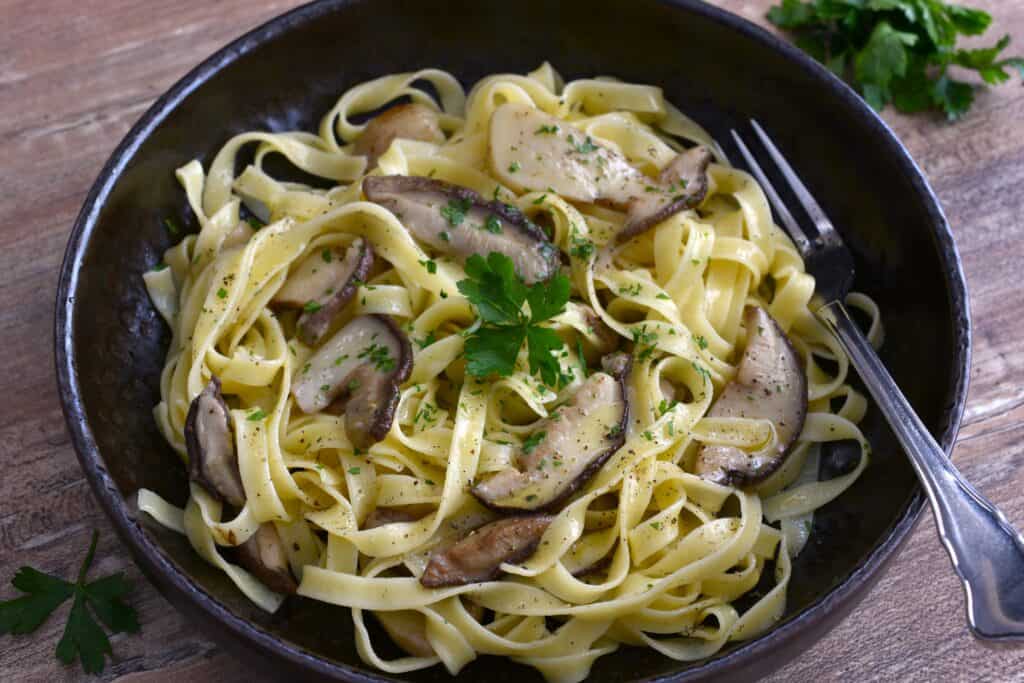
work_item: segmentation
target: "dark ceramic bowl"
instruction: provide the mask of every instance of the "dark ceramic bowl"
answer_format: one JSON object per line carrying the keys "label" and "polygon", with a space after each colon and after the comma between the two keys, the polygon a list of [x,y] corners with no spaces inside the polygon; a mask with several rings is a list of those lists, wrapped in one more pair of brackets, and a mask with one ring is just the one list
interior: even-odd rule
{"label": "dark ceramic bowl", "polygon": [[[252,606],[220,572],[201,561],[184,538],[139,517],[133,503],[135,490],[145,486],[182,505],[188,495],[184,467],[161,437],[151,416],[170,334],[148,301],[141,277],[172,242],[161,221],[169,215],[194,226],[173,171],[195,157],[207,163],[230,135],[250,129],[311,130],[344,89],[378,75],[432,66],[448,69],[468,85],[490,72],[526,72],[548,59],[568,78],[604,74],[662,86],[669,98],[723,141],[729,128],[754,115],[772,131],[838,226],[857,258],[857,287],[879,302],[888,334],[882,357],[922,418],[946,449],[952,445],[964,405],[969,363],[969,318],[964,279],[949,227],[921,172],[883,122],[848,88],[794,48],[734,15],[693,0],[602,0],[487,2],[468,0],[444,3],[334,0],[300,8],[260,27],[203,62],[156,102],[120,144],[93,187],[73,229],[60,276],[56,323],[56,362],[65,415],[81,464],[96,495],[148,578],[190,619],[230,647],[262,660],[283,674],[356,681],[389,679],[359,662],[347,610],[302,599],[290,600],[278,615],[267,616]],[[922,509],[923,497],[910,466],[877,412],[871,411],[864,426],[876,455],[857,485],[816,515],[814,542],[797,558],[783,622],[758,640],[729,646],[710,660],[679,664],[648,650],[626,649],[597,660],[591,676],[597,681],[682,680],[727,675],[732,679],[761,676],[807,648],[854,606],[904,540]],[[530,669],[485,656],[464,669],[459,680],[518,681],[540,679]],[[409,676],[412,680],[449,680],[441,666]]]}

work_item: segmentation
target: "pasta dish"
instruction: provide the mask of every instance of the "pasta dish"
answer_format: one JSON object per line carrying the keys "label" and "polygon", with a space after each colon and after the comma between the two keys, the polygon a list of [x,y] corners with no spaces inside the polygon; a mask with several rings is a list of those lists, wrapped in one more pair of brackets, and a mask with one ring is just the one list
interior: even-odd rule
{"label": "pasta dish", "polygon": [[[144,278],[153,302],[173,332],[154,418],[189,470],[190,497],[182,510],[148,489],[139,491],[139,506],[162,524],[187,535],[192,547],[262,609],[272,612],[291,594],[350,608],[361,659],[381,671],[401,673],[441,664],[453,675],[480,654],[500,655],[537,669],[548,681],[582,681],[597,658],[622,646],[650,647],[675,660],[697,660],[766,631],[783,616],[792,562],[813,532],[813,512],[848,489],[868,464],[869,446],[858,428],[867,401],[847,383],[848,359],[811,312],[815,283],[788,237],[776,226],[759,183],[730,163],[713,139],[652,87],[602,77],[567,82],[547,63],[527,75],[492,74],[465,92],[453,75],[434,69],[381,77],[345,91],[315,132],[247,132],[230,139],[205,168],[195,160],[177,170],[195,225]],[[860,444],[859,458],[837,476],[819,478],[819,444],[842,440]],[[848,302],[870,316],[872,343],[881,341],[878,311],[868,298],[854,294]]]}

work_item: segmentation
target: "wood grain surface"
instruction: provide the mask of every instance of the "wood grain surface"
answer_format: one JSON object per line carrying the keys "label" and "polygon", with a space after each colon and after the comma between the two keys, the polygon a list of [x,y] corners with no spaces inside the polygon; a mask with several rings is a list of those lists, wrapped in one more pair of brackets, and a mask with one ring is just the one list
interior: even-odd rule
{"label": "wood grain surface", "polygon": [[[167,680],[260,682],[267,679],[201,636],[141,576],[92,497],[70,446],[58,403],[52,357],[52,335],[57,272],[72,222],[93,180],[118,141],[158,95],[203,58],[247,30],[296,4],[285,0],[0,0],[0,307],[0,599],[12,596],[7,581],[23,563],[67,576],[74,575],[94,527],[102,531],[94,574],[125,570],[136,585],[130,600],[138,610],[143,633],[112,638],[114,657],[100,678],[128,682]],[[950,218],[967,271],[975,329],[969,405],[954,457],[966,476],[1003,509],[1017,526],[1024,526],[1024,348],[1024,297],[1020,290],[1024,243],[1024,91],[1017,77],[1009,85],[983,92],[967,120],[953,126],[933,117],[886,116],[929,177]],[[883,680],[922,681],[1024,681],[1024,649],[991,650],[972,640],[965,626],[962,592],[927,514],[889,570],[851,617],[769,681]],[[65,619],[57,617],[31,636],[0,637],[0,681],[79,680],[80,668],[62,666],[53,655]],[[1024,51],[1024,0],[972,0],[996,16],[994,34],[1010,33]],[[717,3],[761,24],[770,0],[721,0]]]}

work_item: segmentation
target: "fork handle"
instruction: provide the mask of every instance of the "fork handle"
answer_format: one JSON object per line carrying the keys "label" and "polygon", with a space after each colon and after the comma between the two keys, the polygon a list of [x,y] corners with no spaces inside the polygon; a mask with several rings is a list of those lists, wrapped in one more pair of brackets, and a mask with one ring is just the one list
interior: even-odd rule
{"label": "fork handle", "polygon": [[918,417],[843,304],[836,301],[819,308],[817,315],[842,344],[852,363],[909,457],[929,499],[935,516],[938,533],[964,586],[969,624],[974,635],[980,639],[995,641],[1024,641],[1024,540],[997,508],[964,479]]}

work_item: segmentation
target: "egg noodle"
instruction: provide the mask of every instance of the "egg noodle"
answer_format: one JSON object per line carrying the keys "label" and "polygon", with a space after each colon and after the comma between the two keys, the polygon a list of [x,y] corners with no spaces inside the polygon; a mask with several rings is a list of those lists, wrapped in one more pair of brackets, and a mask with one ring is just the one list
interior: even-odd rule
{"label": "egg noodle", "polygon": [[[195,482],[183,511],[146,489],[139,492],[140,509],[187,537],[201,557],[223,570],[250,600],[271,613],[284,599],[220,553],[247,540],[262,522],[275,523],[301,596],[351,608],[359,654],[367,664],[393,674],[443,664],[453,675],[480,654],[503,655],[540,671],[549,682],[585,679],[595,659],[624,645],[645,646],[682,662],[709,657],[731,641],[750,639],[768,630],[783,615],[792,560],[807,540],[812,512],[847,490],[868,464],[869,446],[857,425],[866,411],[866,399],[847,384],[848,358],[810,310],[815,284],[790,240],[774,223],[765,195],[750,175],[731,167],[710,136],[663,98],[660,88],[603,78],[564,82],[549,64],[528,74],[484,77],[467,95],[452,75],[436,69],[386,76],[348,89],[321,121],[318,132],[244,133],[229,140],[206,170],[195,160],[176,171],[200,230],[165,252],[166,267],[144,275],[151,298],[173,332],[154,417],[170,445],[187,460],[184,426],[191,402],[216,375],[228,402],[246,505],[228,520],[219,501]],[[455,284],[466,276],[458,261],[425,252],[394,214],[360,196],[367,160],[350,149],[364,127],[354,120],[402,97],[438,110],[444,144],[396,139],[371,174],[430,176],[503,200],[550,229],[572,284],[572,301],[549,325],[567,342],[559,360],[567,384],[551,389],[529,373],[524,351],[512,376],[482,380],[466,375],[463,345],[476,314]],[[625,443],[555,516],[536,552],[521,564],[504,565],[500,580],[429,590],[418,581],[433,547],[467,520],[493,518],[469,492],[475,478],[510,467],[536,423],[572,396],[584,381],[579,350],[596,358],[583,303],[636,349],[629,384],[630,420]],[[296,264],[327,247],[344,247],[360,236],[369,241],[383,267],[363,285],[340,319],[371,313],[392,316],[414,342],[414,364],[388,435],[363,453],[350,444],[341,415],[301,413],[290,393],[312,350],[295,337],[295,317],[267,307]],[[691,142],[714,150],[707,195],[698,210],[682,211],[621,246],[613,240],[625,214],[595,205],[574,205],[550,192],[513,193],[487,170],[487,141],[491,114],[504,101],[536,107],[623,154],[634,166],[652,177]],[[692,474],[701,444],[726,444],[753,451],[776,437],[767,420],[705,417],[714,397],[732,377],[746,337],[741,314],[748,303],[764,307],[789,337],[807,368],[808,412],[801,436],[782,467],[751,490],[720,486]],[[434,656],[385,658],[367,613],[398,611],[421,623]],[[861,456],[851,472],[818,482],[817,445],[839,439],[860,442]],[[275,153],[306,173],[334,183],[329,190],[273,178],[266,166]],[[360,528],[374,508],[412,505],[429,511],[420,520]],[[240,244],[223,246],[239,225],[242,204],[270,220]],[[872,318],[870,339],[881,342],[878,311],[867,297],[852,294],[849,302]],[[662,394],[666,379],[684,400],[673,403]],[[241,152],[251,144],[256,154],[239,174]],[[577,578],[577,570],[603,558],[602,569]]]}

